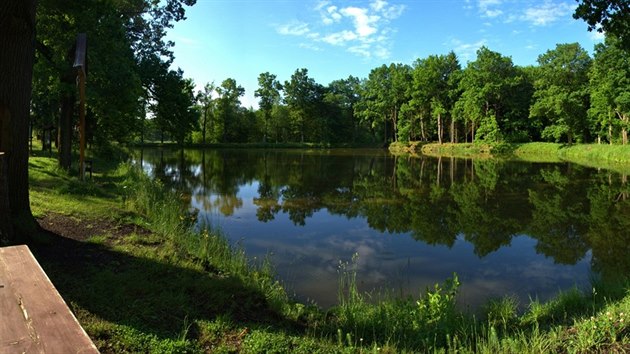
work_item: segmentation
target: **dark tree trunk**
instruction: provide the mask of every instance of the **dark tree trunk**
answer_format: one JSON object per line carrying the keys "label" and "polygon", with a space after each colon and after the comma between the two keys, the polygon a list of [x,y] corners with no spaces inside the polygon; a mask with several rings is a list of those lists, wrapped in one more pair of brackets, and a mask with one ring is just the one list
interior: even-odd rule
{"label": "dark tree trunk", "polygon": [[58,149],[59,155],[59,165],[62,169],[69,170],[71,167],[71,158],[72,136],[72,128],[74,105],[75,100],[74,95],[69,94],[61,99],[61,109],[58,127],[59,143]]}
{"label": "dark tree trunk", "polygon": [[32,231],[35,224],[30,208],[28,189],[28,137],[30,105],[34,56],[35,14],[36,0],[1,0],[0,5],[0,147],[5,154],[6,169],[0,168],[1,180],[5,180],[6,193],[0,193],[8,207],[11,218],[0,220],[0,229],[10,230],[11,225],[16,232],[2,236],[9,242],[19,242],[19,236],[26,235],[27,231]]}
{"label": "dark tree trunk", "polygon": [[72,141],[73,119],[76,98],[75,97],[77,75],[73,65],[76,48],[76,44],[73,44],[66,54],[66,60],[67,70],[61,75],[60,80],[62,84],[67,86],[68,90],[63,92],[61,99],[61,109],[58,128],[59,144],[58,148],[59,156],[59,166],[63,169],[70,170],[72,161]]}

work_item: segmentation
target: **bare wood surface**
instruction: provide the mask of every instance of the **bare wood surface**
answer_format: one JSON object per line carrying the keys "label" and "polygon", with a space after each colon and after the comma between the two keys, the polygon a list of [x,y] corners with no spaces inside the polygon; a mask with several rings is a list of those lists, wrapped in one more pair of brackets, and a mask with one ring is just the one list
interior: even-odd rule
{"label": "bare wood surface", "polygon": [[26,245],[0,248],[0,353],[99,353],[94,345],[38,263]]}

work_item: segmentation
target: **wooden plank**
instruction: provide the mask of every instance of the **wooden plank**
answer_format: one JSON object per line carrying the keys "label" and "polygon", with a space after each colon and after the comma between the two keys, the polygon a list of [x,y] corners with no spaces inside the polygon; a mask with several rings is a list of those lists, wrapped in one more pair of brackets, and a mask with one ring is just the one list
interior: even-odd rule
{"label": "wooden plank", "polygon": [[0,248],[0,353],[98,353],[97,349],[68,307],[26,245]]}

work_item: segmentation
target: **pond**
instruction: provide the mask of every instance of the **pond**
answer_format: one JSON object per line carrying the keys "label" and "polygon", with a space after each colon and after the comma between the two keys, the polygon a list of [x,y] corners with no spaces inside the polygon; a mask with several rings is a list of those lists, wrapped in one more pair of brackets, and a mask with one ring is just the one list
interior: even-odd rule
{"label": "pond", "polygon": [[250,258],[270,255],[280,280],[297,299],[328,307],[337,303],[340,264],[351,263],[354,254],[359,290],[416,295],[456,273],[462,284],[458,301],[461,306],[475,308],[489,299],[509,295],[516,297],[523,306],[535,298],[545,300],[574,286],[588,290],[593,278],[605,278],[630,272],[630,186],[625,175],[566,163],[540,163],[427,157],[396,157],[383,150],[277,150],[247,149],[179,150],[145,149],[135,153],[135,159],[147,172],[188,196],[190,208],[198,210],[198,220],[223,231],[232,243],[244,249]]}

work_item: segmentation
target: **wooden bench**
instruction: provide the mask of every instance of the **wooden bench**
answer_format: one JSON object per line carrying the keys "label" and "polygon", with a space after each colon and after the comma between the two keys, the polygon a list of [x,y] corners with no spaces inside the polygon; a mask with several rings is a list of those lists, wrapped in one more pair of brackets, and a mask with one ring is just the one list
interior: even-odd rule
{"label": "wooden bench", "polygon": [[97,349],[68,307],[26,245],[0,248],[0,353],[98,353]]}

